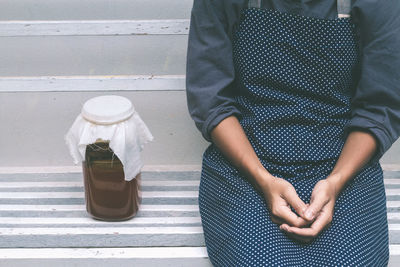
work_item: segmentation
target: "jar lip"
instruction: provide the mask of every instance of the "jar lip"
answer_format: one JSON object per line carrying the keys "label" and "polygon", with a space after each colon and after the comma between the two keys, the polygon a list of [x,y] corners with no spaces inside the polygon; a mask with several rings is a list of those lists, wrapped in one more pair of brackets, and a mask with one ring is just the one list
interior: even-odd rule
{"label": "jar lip", "polygon": [[128,119],[135,113],[135,109],[131,101],[127,98],[122,96],[114,95],[105,95],[92,98],[86,101],[83,106],[81,112],[82,117],[86,120],[95,124],[101,124],[105,125],[118,123],[124,121]]}
{"label": "jar lip", "polygon": [[110,125],[122,122],[128,120],[135,112],[130,113],[132,114],[127,114],[127,115],[123,117],[122,116],[120,120],[101,120],[97,118],[93,119],[92,120],[92,116],[89,115],[82,112],[82,116],[85,120],[94,124],[103,125]]}

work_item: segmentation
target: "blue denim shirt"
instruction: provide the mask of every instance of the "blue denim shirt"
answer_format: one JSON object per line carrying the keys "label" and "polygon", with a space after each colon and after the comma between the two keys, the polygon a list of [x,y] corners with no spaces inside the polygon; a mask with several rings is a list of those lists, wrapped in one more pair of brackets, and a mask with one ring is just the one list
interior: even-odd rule
{"label": "blue denim shirt", "polygon": [[[370,161],[378,161],[398,138],[400,134],[400,0],[351,0],[351,15],[356,25],[360,43],[361,61],[357,87],[352,98],[351,120],[345,127],[346,135],[353,129],[368,131],[375,137],[378,143],[378,150]],[[232,53],[232,36],[239,22],[241,10],[247,7],[247,0],[194,0],[191,15],[187,52],[186,71],[186,94],[189,113],[205,140],[212,142],[210,134],[211,130],[226,117],[234,115],[240,118],[241,114],[235,104],[231,89],[235,76]],[[337,18],[337,5],[336,0],[322,0],[318,1],[302,0],[262,0],[262,8],[274,9],[284,12],[288,12],[313,17],[331,19]]]}

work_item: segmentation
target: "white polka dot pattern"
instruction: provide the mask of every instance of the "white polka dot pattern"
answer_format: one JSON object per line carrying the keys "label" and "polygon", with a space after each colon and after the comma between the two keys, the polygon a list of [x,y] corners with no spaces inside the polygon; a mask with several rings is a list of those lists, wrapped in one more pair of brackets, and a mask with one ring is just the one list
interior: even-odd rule
{"label": "white polka dot pattern", "polygon": [[[240,121],[263,166],[273,175],[286,179],[294,186],[300,198],[305,202],[309,202],[314,185],[329,174],[339,156],[344,143],[343,128],[350,118],[350,102],[353,74],[359,61],[358,47],[351,17],[331,20],[309,17],[266,9],[248,8],[243,10],[241,21],[233,38],[233,53],[236,72],[237,103],[243,115]],[[336,201],[332,224],[310,244],[305,244],[290,238],[272,221],[264,198],[221,153],[213,143],[204,151],[199,192],[199,205],[205,240],[209,257],[214,266],[387,266],[389,255],[388,227],[383,172],[379,163],[366,165],[348,184]]]}
{"label": "white polka dot pattern", "polygon": [[359,62],[358,49],[353,24],[347,19],[330,20],[304,16],[267,9],[248,8],[244,11],[243,16],[233,40],[233,56],[236,69],[238,94],[236,99],[243,116],[241,123],[258,155],[265,159],[287,163],[314,162],[338,157],[345,140],[343,129],[345,124],[350,120],[350,101],[352,86],[352,72]]}

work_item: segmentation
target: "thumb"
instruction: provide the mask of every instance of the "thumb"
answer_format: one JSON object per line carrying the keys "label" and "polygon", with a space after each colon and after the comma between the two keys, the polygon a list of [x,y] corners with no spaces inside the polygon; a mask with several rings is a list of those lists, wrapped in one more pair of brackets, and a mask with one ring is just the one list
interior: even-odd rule
{"label": "thumb", "polygon": [[308,207],[306,209],[304,213],[306,219],[311,220],[315,218],[316,214],[320,213],[319,212],[328,201],[329,199],[323,197],[323,194],[318,194],[313,198],[312,198],[310,203]]}

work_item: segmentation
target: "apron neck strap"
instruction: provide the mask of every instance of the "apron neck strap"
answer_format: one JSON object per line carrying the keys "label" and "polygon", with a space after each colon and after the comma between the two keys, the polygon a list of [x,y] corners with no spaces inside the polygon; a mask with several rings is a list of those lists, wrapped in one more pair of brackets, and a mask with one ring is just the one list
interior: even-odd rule
{"label": "apron neck strap", "polygon": [[248,0],[248,8],[254,7],[257,8],[261,8],[261,0]]}
{"label": "apron neck strap", "polygon": [[[351,0],[336,0],[337,2],[337,10],[338,16],[339,18],[344,17],[348,17],[350,16],[351,4]],[[257,8],[261,8],[261,1],[263,0],[248,0],[248,8],[254,7]]]}
{"label": "apron neck strap", "polygon": [[338,16],[339,18],[344,17],[350,17],[351,5],[351,0],[337,0],[337,10]]}

